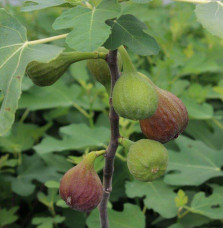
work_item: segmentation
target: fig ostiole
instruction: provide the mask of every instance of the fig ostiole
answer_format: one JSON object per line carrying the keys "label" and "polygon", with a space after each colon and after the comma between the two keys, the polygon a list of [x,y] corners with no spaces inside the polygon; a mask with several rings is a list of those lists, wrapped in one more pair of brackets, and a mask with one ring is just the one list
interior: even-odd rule
{"label": "fig ostiole", "polygon": [[[140,121],[140,126],[143,133],[147,138],[155,140],[164,143],[176,138],[184,131],[188,123],[188,113],[186,108],[182,101],[177,97],[173,94],[165,90],[161,89],[156,86],[151,82],[151,83],[155,88],[159,97],[159,101],[157,110],[156,110],[155,114],[150,117]],[[142,75],[143,78],[147,76]]]}
{"label": "fig ostiole", "polygon": [[140,181],[146,182],[150,182],[162,176],[165,172],[167,167],[168,161],[168,153],[165,147],[160,143],[156,141],[147,139],[142,139],[138,141],[133,143],[130,148],[127,157],[127,165],[130,172],[133,176],[136,179]]}
{"label": "fig ostiole", "polygon": [[[106,89],[108,93],[109,94],[110,94],[111,84],[111,76],[108,64],[107,63],[104,59],[88,59],[87,61],[87,65],[88,69],[95,79],[97,81],[103,85]],[[122,67],[122,61],[119,52],[117,57],[118,59],[118,65],[120,71]],[[96,50],[102,53],[108,54],[109,51],[105,48],[103,47],[101,47]]]}
{"label": "fig ostiole", "polygon": [[29,63],[26,69],[26,72],[33,82],[35,84],[39,86],[49,86],[53,84],[64,74],[71,64],[79,61],[84,60],[87,58],[94,58],[92,59],[99,58],[104,58],[106,57],[105,53],[94,52],[90,52],[88,53],[73,51],[75,52],[65,52],[61,53],[58,57],[47,63],[43,63],[35,61]]}
{"label": "fig ostiole", "polygon": [[144,78],[140,76],[133,65],[129,56],[127,52],[124,47],[120,47],[119,50],[122,59],[123,65],[123,72],[121,76],[117,81],[114,87],[112,96],[112,100],[114,108],[118,115],[122,117],[134,120],[139,120],[147,118],[155,113],[158,105],[158,96],[156,91],[154,87]]}
{"label": "fig ostiole", "polygon": [[98,175],[94,169],[94,162],[98,153],[92,152],[85,156],[83,160],[77,165],[66,172],[62,179],[60,183],[60,190],[59,188],[61,198],[64,200],[69,207],[75,210],[83,212],[88,212],[96,208],[101,201],[103,193],[103,187],[100,179]]}

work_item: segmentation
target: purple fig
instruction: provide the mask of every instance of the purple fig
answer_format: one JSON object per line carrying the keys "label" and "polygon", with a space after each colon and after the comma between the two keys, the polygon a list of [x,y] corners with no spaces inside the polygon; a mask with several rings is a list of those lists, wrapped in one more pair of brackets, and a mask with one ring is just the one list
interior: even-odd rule
{"label": "purple fig", "polygon": [[165,90],[159,88],[147,77],[140,73],[142,77],[147,79],[155,88],[159,98],[158,107],[154,115],[142,120],[140,120],[140,126],[143,133],[148,139],[152,139],[164,143],[176,138],[184,131],[188,123],[188,113],[186,108],[182,101],[177,97],[173,94]]}
{"label": "purple fig", "polygon": [[60,183],[60,194],[61,198],[65,201],[68,206],[75,210],[83,212],[88,212],[97,207],[100,202],[102,198],[103,192],[103,187],[100,179],[98,175],[94,169],[94,163],[96,156],[95,152],[91,152],[76,166],[67,171],[63,177]]}

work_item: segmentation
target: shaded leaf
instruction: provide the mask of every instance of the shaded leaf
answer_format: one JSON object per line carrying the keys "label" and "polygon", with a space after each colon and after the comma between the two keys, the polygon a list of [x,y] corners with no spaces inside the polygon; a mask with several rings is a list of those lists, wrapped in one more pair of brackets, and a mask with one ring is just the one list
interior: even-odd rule
{"label": "shaded leaf", "polygon": [[[144,228],[145,226],[145,217],[142,212],[141,212],[139,207],[131,204],[125,204],[124,206],[124,210],[121,212],[115,211],[111,209],[108,209],[108,215],[110,223],[110,227],[113,228],[124,228],[128,227],[129,228]],[[100,224],[98,210],[94,210],[90,215],[87,220],[87,224],[89,227],[90,228],[98,228],[99,224]]]}
{"label": "shaded leaf", "polygon": [[169,149],[169,161],[167,171],[172,171],[166,175],[164,179],[166,183],[173,185],[199,185],[211,178],[219,176],[223,176],[223,171],[221,171],[221,166],[223,162],[223,158],[222,153],[223,151],[219,151],[212,149],[208,147],[203,143],[199,141],[195,141],[183,136],[181,136],[175,141],[179,148],[180,148],[180,152],[170,151]]}
{"label": "shaded leaf", "polygon": [[80,150],[89,147],[93,148],[94,147],[103,147],[108,140],[110,134],[109,129],[102,127],[97,127],[91,128],[84,124],[71,124],[71,125],[64,127],[60,128],[60,133],[63,139],[61,140],[56,139],[50,136],[45,137],[42,142],[34,147],[37,152],[42,155],[47,153],[51,153],[56,151],[73,150]]}
{"label": "shaded leaf", "polygon": [[143,31],[147,29],[146,25],[140,21],[135,17],[132,15],[122,15],[119,19],[114,21],[110,20],[106,23],[112,27],[112,32],[109,38],[105,43],[105,47],[113,50],[117,48],[121,45],[126,45],[129,49],[137,54],[142,55],[151,55],[158,54],[159,50],[159,47],[154,38],[153,38],[149,35]]}
{"label": "shaded leaf", "polygon": [[58,180],[61,176],[61,175],[57,173],[55,169],[51,167],[46,167],[39,157],[36,155],[30,156],[24,155],[22,161],[22,165],[20,165],[18,169],[18,173],[17,177],[12,177],[8,178],[11,183],[13,192],[17,193],[19,195],[23,196],[27,196],[33,193],[35,186],[32,182],[32,180],[37,180],[43,183],[47,181],[48,180]]}
{"label": "shaded leaf", "polygon": [[162,179],[151,182],[147,182],[147,183],[137,181],[129,182],[126,183],[126,190],[127,196],[132,198],[137,197],[141,197],[146,196],[145,200],[144,198],[144,203],[147,208],[152,209],[160,214],[162,217],[167,218],[171,218],[176,216],[177,214],[177,208],[175,204],[174,200],[177,194],[172,191],[175,189],[165,184]]}
{"label": "shaded leaf", "polygon": [[12,207],[12,208],[8,210],[3,208],[3,209],[0,210],[0,226],[3,226],[1,227],[12,224],[14,222],[18,219],[18,216],[16,215],[15,214],[19,208],[17,207]]}
{"label": "shaded leaf", "polygon": [[194,197],[191,203],[191,207],[190,210],[194,213],[200,214],[208,217],[214,219],[223,219],[223,197],[221,192],[221,194],[215,193],[210,196],[206,197],[204,192],[198,192]]}

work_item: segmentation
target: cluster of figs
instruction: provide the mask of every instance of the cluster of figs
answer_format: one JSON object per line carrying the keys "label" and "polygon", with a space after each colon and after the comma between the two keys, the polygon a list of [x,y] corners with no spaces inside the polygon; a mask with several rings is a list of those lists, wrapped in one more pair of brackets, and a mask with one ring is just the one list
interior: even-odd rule
{"label": "cluster of figs", "polygon": [[[120,143],[124,147],[128,149],[127,161],[128,169],[135,179],[145,182],[150,182],[160,177],[165,173],[168,162],[168,153],[163,144],[175,138],[184,131],[188,122],[188,114],[185,106],[179,98],[167,91],[159,88],[146,76],[141,73],[137,72],[128,54],[123,46],[120,46],[118,56],[118,62],[119,70],[123,69],[120,77],[117,81],[112,92],[112,98],[113,106],[117,114],[121,117],[133,120],[138,120],[142,131],[147,139],[143,139],[133,142],[127,139],[120,138]],[[72,209],[84,212],[88,212],[97,207],[102,200],[103,192],[103,187],[100,179],[94,168],[94,162],[98,155],[97,151],[86,154],[80,163],[66,172],[61,181],[60,186],[60,194],[62,198]],[[48,86],[56,82],[63,74],[72,63],[82,60],[80,53],[74,52],[62,54],[54,60],[49,63],[45,63],[33,62],[29,64],[26,71],[28,75],[36,85],[43,86]],[[104,59],[91,57],[93,58],[87,60],[87,67],[94,78],[104,86],[109,94],[111,89],[111,77],[108,65]],[[108,50],[101,46],[97,52],[107,54]]]}

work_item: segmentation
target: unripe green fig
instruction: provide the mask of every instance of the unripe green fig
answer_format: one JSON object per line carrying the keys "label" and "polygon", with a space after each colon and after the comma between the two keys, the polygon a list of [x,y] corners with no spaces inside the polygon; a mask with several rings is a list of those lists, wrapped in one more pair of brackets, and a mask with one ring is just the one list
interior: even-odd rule
{"label": "unripe green fig", "polygon": [[165,90],[159,88],[153,84],[154,85],[159,97],[158,107],[154,115],[150,117],[140,121],[140,126],[143,133],[147,138],[155,140],[164,143],[176,138],[183,132],[186,127],[188,123],[188,113],[186,108],[182,101],[177,97],[173,94]]}
{"label": "unripe green fig", "polygon": [[162,176],[165,172],[167,167],[168,161],[168,153],[165,147],[160,143],[156,141],[147,139],[141,139],[131,145],[129,152],[127,156],[127,162],[128,168],[130,172],[134,177],[136,179],[140,181],[146,182],[150,182]]}
{"label": "unripe green fig", "polygon": [[[87,62],[87,66],[90,72],[96,80],[104,86],[110,94],[111,81],[111,77],[109,67],[107,63],[104,59],[88,59]],[[103,47],[101,47],[96,50],[98,51],[107,54],[108,54],[109,51],[105,48]],[[122,66],[122,62],[119,52],[118,55],[118,62],[119,70],[121,70]]]}
{"label": "unripe green fig", "polygon": [[114,108],[118,115],[122,117],[134,120],[139,120],[147,118],[155,113],[158,105],[158,96],[156,91],[154,87],[144,78],[139,75],[132,63],[127,53],[123,47],[119,49],[122,58],[123,64],[123,72],[121,76],[117,81],[114,87],[113,91],[112,100]]}
{"label": "unripe green fig", "polygon": [[87,58],[96,58],[100,57],[102,58],[106,56],[104,53],[93,52],[89,53],[85,53],[74,51],[76,52],[64,52],[57,57],[57,58],[53,60],[48,63],[43,63],[35,61],[29,63],[26,69],[26,72],[33,82],[35,84],[39,86],[49,86],[55,83],[66,71],[71,64],[81,60],[83,60]]}
{"label": "unripe green fig", "polygon": [[60,183],[60,194],[61,198],[65,201],[68,206],[75,210],[83,212],[88,212],[97,207],[101,201],[103,193],[103,189],[101,181],[98,175],[94,170],[94,161],[97,155],[93,152],[91,152],[76,166],[67,171],[63,177]]}

